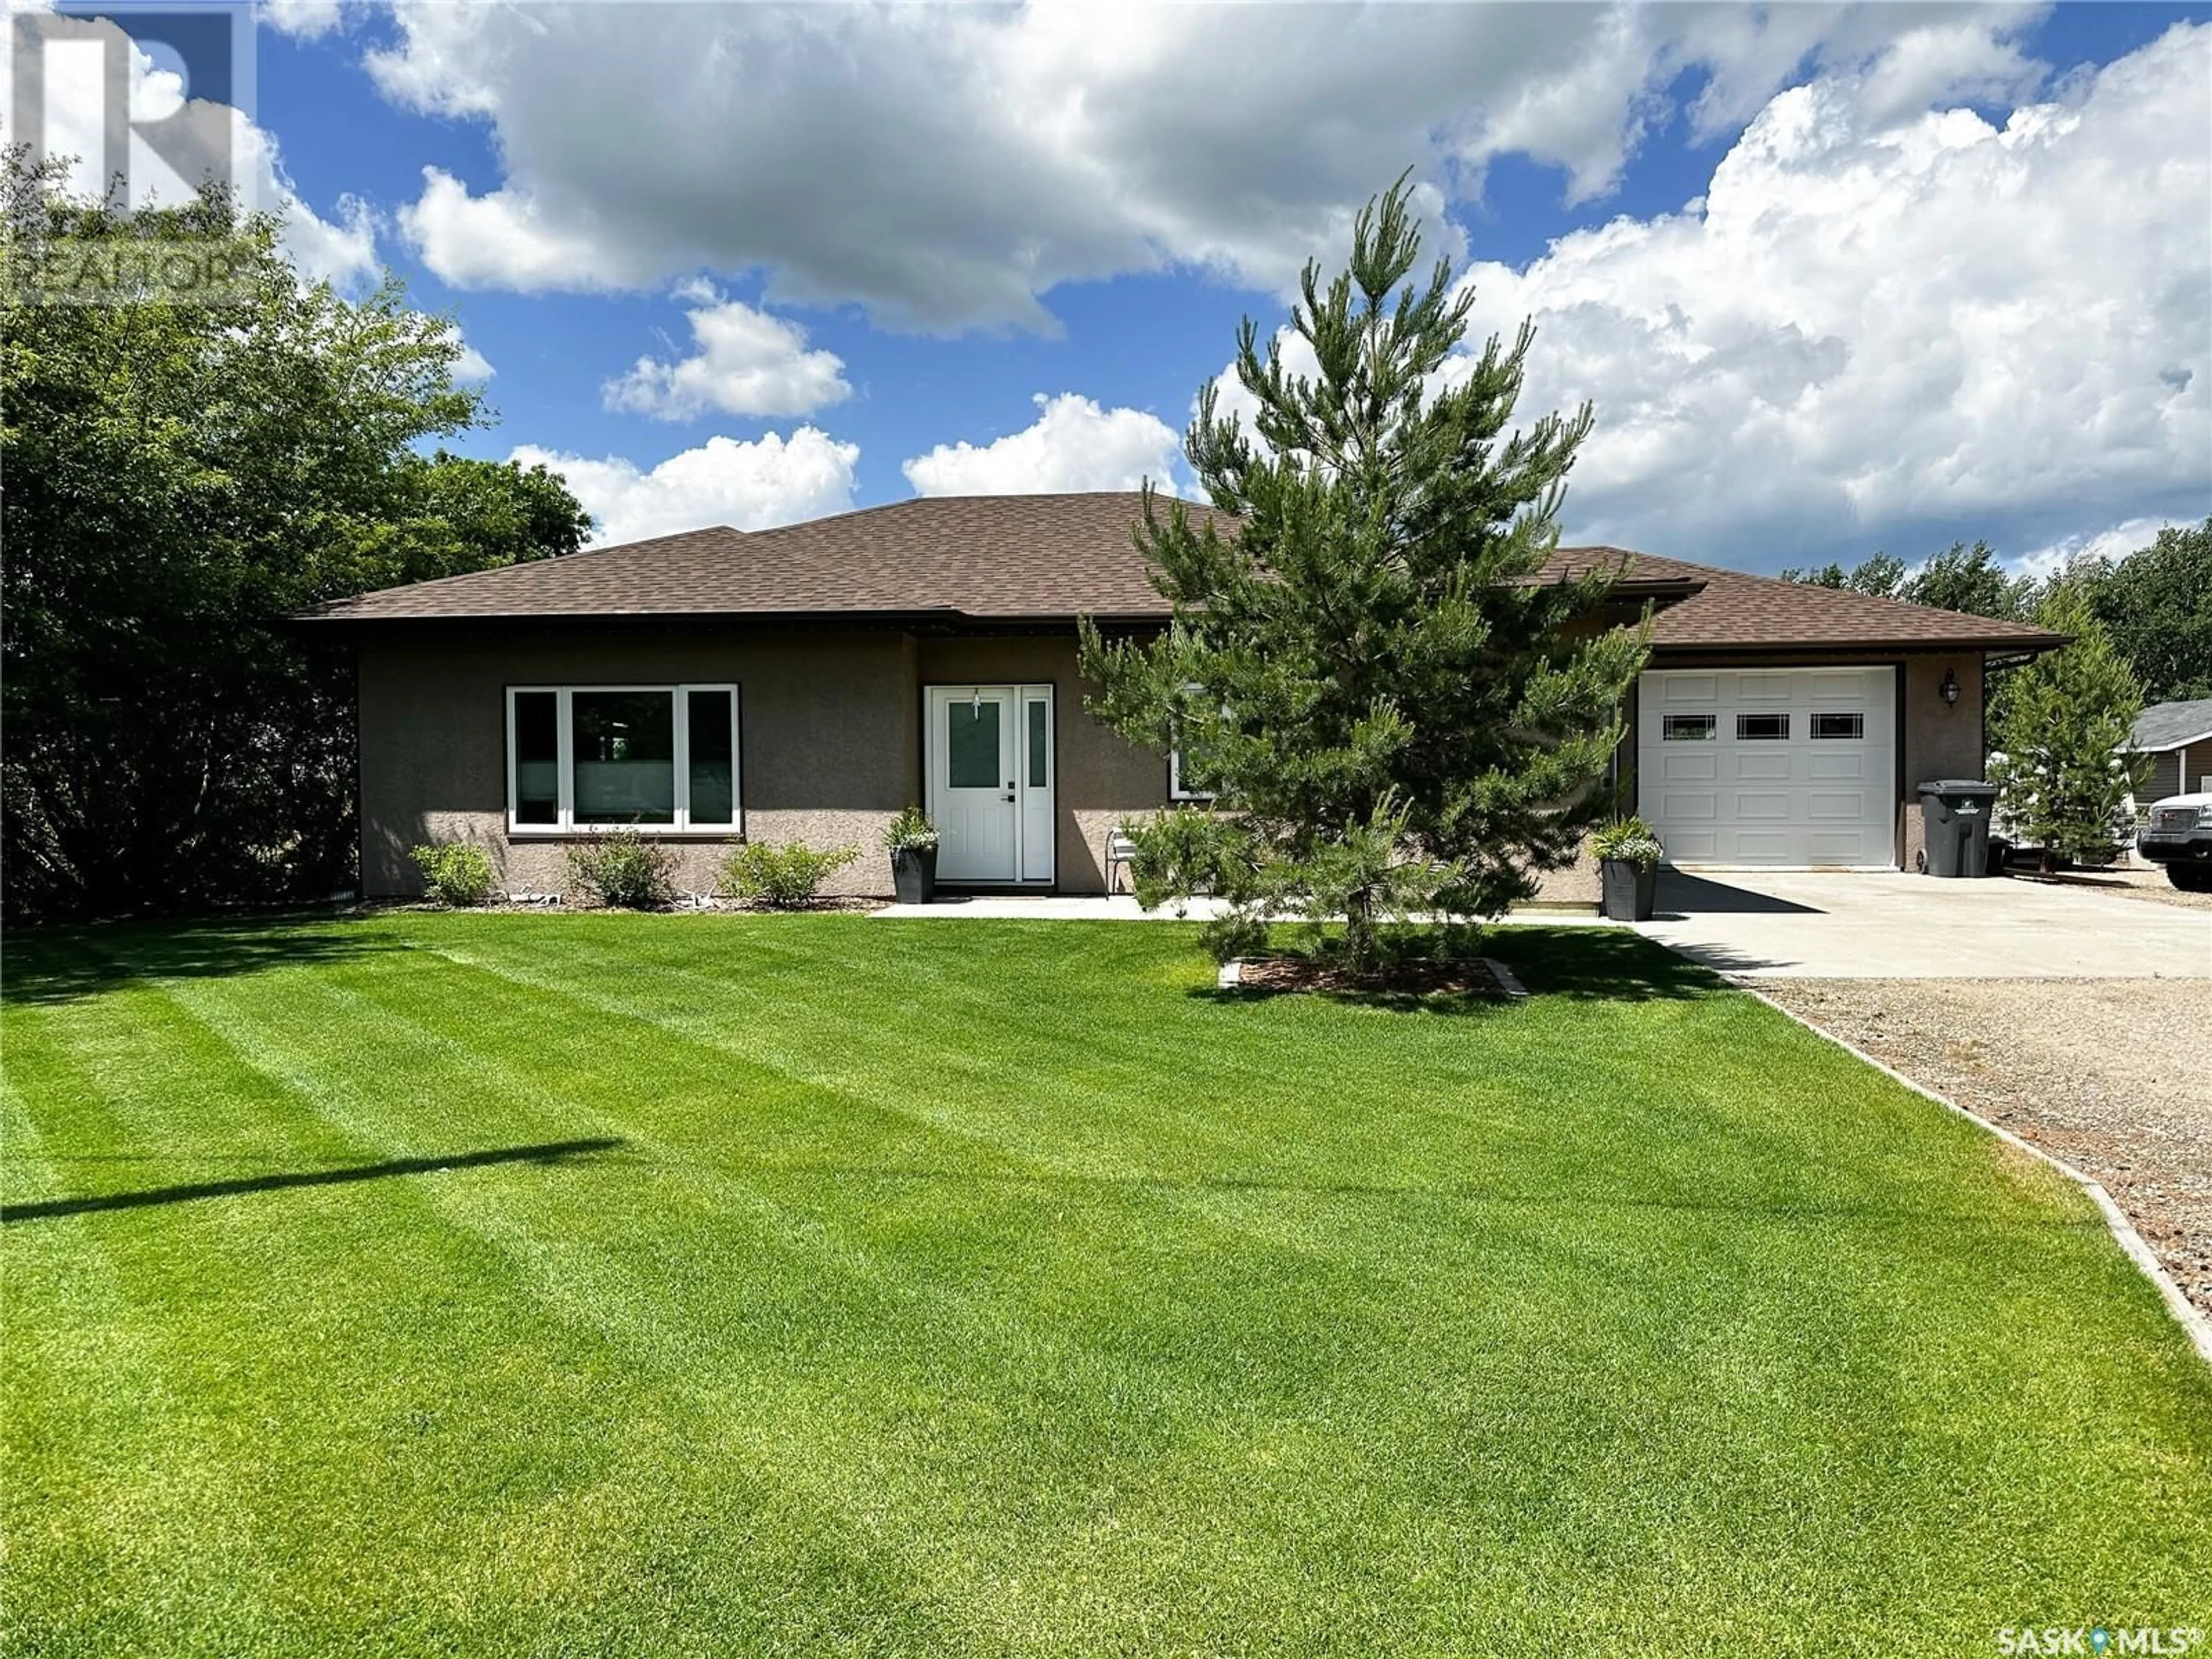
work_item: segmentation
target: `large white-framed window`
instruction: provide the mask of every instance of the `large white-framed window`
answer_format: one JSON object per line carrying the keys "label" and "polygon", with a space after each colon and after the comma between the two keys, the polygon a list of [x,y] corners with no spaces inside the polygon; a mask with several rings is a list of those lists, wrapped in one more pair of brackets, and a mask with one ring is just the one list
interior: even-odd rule
{"label": "large white-framed window", "polygon": [[508,829],[517,834],[559,835],[627,828],[658,834],[736,834],[741,821],[738,687],[735,684],[508,686],[506,693]]}

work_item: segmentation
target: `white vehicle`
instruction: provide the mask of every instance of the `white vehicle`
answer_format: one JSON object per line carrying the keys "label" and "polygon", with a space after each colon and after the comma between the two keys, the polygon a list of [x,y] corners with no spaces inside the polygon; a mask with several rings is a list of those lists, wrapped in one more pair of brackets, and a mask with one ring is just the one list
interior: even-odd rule
{"label": "white vehicle", "polygon": [[2212,793],[2200,792],[2167,797],[2154,803],[2142,820],[2136,840],[2137,851],[2147,860],[2162,864],[2173,886],[2187,890],[2212,892]]}

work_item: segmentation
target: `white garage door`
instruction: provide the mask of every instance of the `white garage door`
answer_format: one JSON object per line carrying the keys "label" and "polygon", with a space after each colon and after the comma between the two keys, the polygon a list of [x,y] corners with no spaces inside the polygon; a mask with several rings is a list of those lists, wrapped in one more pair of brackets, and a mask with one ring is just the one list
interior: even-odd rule
{"label": "white garage door", "polygon": [[1727,866],[1894,867],[1895,672],[1889,667],[1650,672],[1639,683],[1638,810],[1653,823],[1673,863]]}

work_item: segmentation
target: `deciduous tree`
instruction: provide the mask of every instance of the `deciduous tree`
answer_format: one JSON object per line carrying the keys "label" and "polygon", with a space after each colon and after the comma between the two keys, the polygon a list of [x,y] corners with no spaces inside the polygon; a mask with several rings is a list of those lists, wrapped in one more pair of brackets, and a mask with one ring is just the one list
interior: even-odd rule
{"label": "deciduous tree", "polygon": [[348,659],[286,629],[287,612],[373,586],[574,550],[589,521],[556,476],[418,449],[481,419],[480,400],[451,379],[459,346],[447,319],[409,309],[394,283],[358,302],[300,280],[278,250],[272,222],[240,216],[218,194],[173,210],[125,215],[68,198],[17,149],[7,156],[5,233],[10,260],[68,245],[128,247],[156,240],[224,243],[234,253],[238,301],[180,304],[152,295],[109,304],[52,303],[11,289],[0,344],[0,466],[4,466],[4,806],[5,902],[14,917],[159,909],[321,895],[352,883],[352,675]]}
{"label": "deciduous tree", "polygon": [[2139,680],[2146,702],[2212,698],[2212,516],[2197,526],[2164,527],[2150,545],[2117,562],[2100,561],[2075,573],[2087,586],[2093,608]]}

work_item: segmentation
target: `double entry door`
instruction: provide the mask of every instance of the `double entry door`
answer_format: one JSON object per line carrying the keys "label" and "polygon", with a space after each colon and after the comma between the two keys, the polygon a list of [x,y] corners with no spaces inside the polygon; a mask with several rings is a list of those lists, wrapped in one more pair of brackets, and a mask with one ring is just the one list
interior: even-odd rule
{"label": "double entry door", "polygon": [[949,883],[1050,884],[1054,879],[1054,834],[1055,773],[1053,686],[1048,685],[933,685],[925,689],[925,762],[928,811],[939,829],[938,878]]}

